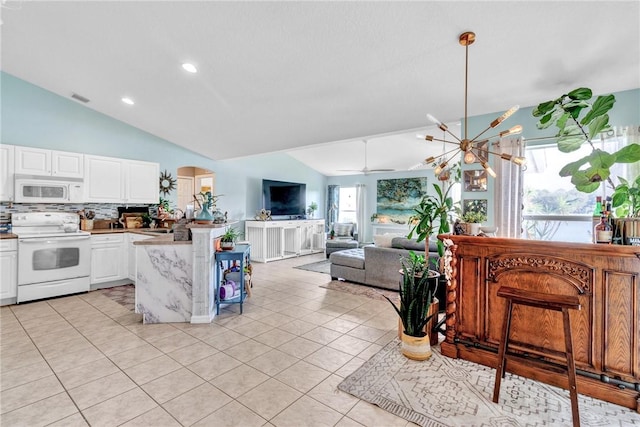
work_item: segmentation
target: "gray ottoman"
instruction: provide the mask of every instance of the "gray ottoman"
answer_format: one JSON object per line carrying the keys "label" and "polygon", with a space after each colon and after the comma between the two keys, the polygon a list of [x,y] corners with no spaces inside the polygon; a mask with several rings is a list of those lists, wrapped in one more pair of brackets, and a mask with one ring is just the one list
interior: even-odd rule
{"label": "gray ottoman", "polygon": [[343,250],[348,249],[358,248],[358,243],[356,240],[346,239],[334,239],[330,240],[326,240],[325,249],[326,257],[329,258],[329,255],[334,252]]}
{"label": "gray ottoman", "polygon": [[360,283],[365,283],[365,263],[364,250],[361,248],[350,249],[342,250],[332,253],[329,259],[331,263],[330,268],[330,275],[333,280],[340,278],[348,281]]}

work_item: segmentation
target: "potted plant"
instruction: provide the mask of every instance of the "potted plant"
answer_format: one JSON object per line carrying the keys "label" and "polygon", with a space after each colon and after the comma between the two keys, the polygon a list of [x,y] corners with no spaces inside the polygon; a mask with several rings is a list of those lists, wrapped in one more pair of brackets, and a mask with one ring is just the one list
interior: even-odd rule
{"label": "potted plant", "polygon": [[424,256],[410,252],[410,257],[402,257],[402,277],[399,283],[399,289],[400,303],[399,307],[389,298],[385,296],[397,313],[402,326],[401,339],[401,352],[408,358],[415,360],[425,360],[431,357],[431,351],[429,335],[425,330],[425,326],[437,311],[429,315],[429,310],[436,290],[439,273],[435,271],[427,269]]}
{"label": "potted plant", "polygon": [[243,234],[233,227],[228,227],[224,234],[220,237],[220,248],[223,250],[232,250],[235,246],[235,241]]}
{"label": "potted plant", "polygon": [[[427,195],[422,198],[417,207],[413,208],[415,213],[411,216],[409,221],[413,225],[407,237],[408,239],[412,239],[415,233],[418,242],[429,238],[434,232],[436,228],[436,221],[438,221],[438,234],[449,233],[450,229],[448,216],[453,207],[453,200],[449,195],[451,185],[445,192],[438,184],[432,184],[436,192],[436,196],[431,195]],[[444,253],[444,247],[442,242],[438,241],[438,251],[441,257]],[[428,253],[428,242],[425,246]]]}
{"label": "potted plant", "polygon": [[466,229],[467,234],[474,235],[478,235],[480,226],[482,222],[486,221],[487,217],[483,212],[469,210],[463,214],[462,219],[467,225],[467,231]]}
{"label": "potted plant", "polygon": [[310,218],[313,218],[315,212],[318,208],[318,206],[316,202],[312,202],[308,207],[307,212]]}

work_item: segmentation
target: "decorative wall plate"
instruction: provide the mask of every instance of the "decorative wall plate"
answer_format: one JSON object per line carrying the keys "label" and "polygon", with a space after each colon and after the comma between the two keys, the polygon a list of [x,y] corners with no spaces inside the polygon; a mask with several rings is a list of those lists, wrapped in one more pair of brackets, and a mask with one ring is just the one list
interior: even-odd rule
{"label": "decorative wall plate", "polygon": [[173,190],[176,188],[176,180],[172,176],[172,175],[165,170],[165,171],[160,174],[159,183],[159,190],[166,196]]}

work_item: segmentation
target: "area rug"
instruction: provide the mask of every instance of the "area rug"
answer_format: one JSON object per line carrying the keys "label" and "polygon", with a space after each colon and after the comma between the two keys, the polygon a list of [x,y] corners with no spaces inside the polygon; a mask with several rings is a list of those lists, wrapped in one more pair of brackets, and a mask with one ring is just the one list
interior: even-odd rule
{"label": "area rug", "polygon": [[[439,352],[439,347],[432,348],[434,354],[428,361],[418,362],[407,359],[400,353],[400,341],[396,338],[338,385],[339,389],[378,406],[387,411],[421,426],[438,427],[473,426],[572,426],[571,408],[568,391],[508,373],[502,383],[499,405],[492,402],[495,370],[475,363],[443,356]],[[588,397],[579,394],[580,421],[582,426],[640,426],[640,414],[623,407]]]}
{"label": "area rug", "polygon": [[331,264],[329,260],[323,260],[316,262],[302,265],[294,267],[295,268],[319,273],[330,274],[330,266]]}
{"label": "area rug", "polygon": [[399,296],[398,292],[389,290],[376,288],[369,286],[356,284],[354,283],[336,280],[334,280],[326,284],[320,285],[321,288],[323,288],[340,291],[354,295],[359,295],[378,300],[385,300],[384,296],[386,296],[393,300],[399,300]]}
{"label": "area rug", "polygon": [[135,305],[135,285],[131,284],[126,284],[128,285],[124,285],[108,288],[100,289],[97,291],[108,297],[132,311],[134,311]]}

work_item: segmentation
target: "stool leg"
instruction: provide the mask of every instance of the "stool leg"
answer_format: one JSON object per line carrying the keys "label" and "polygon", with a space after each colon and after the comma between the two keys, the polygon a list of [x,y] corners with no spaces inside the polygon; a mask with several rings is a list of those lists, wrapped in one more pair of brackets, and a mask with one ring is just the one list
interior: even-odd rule
{"label": "stool leg", "polygon": [[568,381],[572,411],[573,427],[579,427],[580,425],[578,402],[575,367],[572,343],[572,338],[569,313],[567,308],[563,308],[562,311],[563,317],[566,354],[568,369]]}
{"label": "stool leg", "polygon": [[493,402],[498,404],[501,381],[504,376],[506,368],[506,353],[510,328],[512,309],[512,302],[510,298],[508,300],[503,323],[502,335],[499,347],[498,356],[498,365],[496,369],[496,374],[493,397]]}

